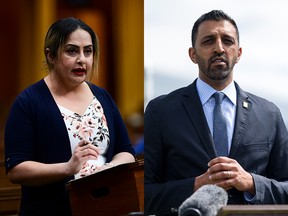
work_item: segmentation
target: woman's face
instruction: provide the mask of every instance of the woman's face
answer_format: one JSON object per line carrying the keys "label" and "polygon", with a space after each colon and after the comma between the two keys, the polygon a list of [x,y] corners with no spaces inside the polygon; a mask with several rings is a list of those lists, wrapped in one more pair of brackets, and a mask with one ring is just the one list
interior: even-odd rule
{"label": "woman's face", "polygon": [[58,49],[57,57],[53,61],[53,67],[52,71],[54,72],[53,76],[55,77],[64,84],[72,86],[80,85],[83,81],[84,82],[91,73],[93,65],[93,52],[93,47],[91,38],[90,34],[86,31],[82,29],[78,29],[71,33],[66,42],[63,46]]}

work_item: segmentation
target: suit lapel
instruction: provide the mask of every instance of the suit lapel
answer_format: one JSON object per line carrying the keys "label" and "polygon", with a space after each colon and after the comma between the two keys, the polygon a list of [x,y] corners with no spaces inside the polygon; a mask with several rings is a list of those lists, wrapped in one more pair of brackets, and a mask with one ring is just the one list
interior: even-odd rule
{"label": "suit lapel", "polygon": [[208,153],[210,155],[211,159],[216,157],[216,153],[213,142],[213,139],[208,126],[204,112],[202,106],[196,87],[196,81],[195,81],[185,89],[183,96],[183,103],[185,110],[186,111],[194,126],[194,127],[197,132],[204,147]]}
{"label": "suit lapel", "polygon": [[234,130],[231,148],[230,152],[229,157],[233,158],[235,155],[239,146],[240,146],[243,134],[244,134],[247,129],[247,124],[248,118],[250,111],[252,108],[252,104],[248,97],[248,95],[241,89],[237,83],[235,83],[236,88],[237,92],[237,99],[236,116]]}

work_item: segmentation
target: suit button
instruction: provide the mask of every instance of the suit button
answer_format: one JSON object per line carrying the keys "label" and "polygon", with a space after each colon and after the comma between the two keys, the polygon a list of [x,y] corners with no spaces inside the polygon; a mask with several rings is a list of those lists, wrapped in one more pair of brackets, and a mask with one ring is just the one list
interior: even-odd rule
{"label": "suit button", "polygon": [[232,193],[234,192],[230,189],[228,190],[227,191],[228,197],[231,197],[232,199],[233,195]]}
{"label": "suit button", "polygon": [[178,208],[171,207],[173,208],[170,209],[172,213],[178,213]]}

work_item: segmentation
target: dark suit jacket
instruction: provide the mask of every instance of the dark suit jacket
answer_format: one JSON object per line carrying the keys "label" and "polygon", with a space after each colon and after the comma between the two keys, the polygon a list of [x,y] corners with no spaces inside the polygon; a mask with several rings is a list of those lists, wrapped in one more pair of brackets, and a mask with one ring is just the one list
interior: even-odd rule
{"label": "dark suit jacket", "polygon": [[[196,81],[190,85],[177,90],[167,95],[159,97],[149,102],[145,112],[145,214],[169,215],[177,209],[185,199],[192,195],[195,178],[207,171],[207,163],[216,156],[212,138],[196,88]],[[244,169],[252,174],[255,183],[256,193],[254,204],[288,204],[288,134],[279,109],[272,102],[243,91],[236,83],[237,95],[237,108],[234,132],[229,157],[237,160]],[[243,192],[232,189],[229,193],[229,204],[242,204],[246,203]],[[243,102],[249,103],[244,107]]]}

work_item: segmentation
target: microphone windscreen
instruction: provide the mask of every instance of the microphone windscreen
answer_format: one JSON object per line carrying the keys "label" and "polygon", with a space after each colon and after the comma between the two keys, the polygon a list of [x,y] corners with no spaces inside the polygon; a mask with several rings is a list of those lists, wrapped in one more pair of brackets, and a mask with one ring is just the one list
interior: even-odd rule
{"label": "microphone windscreen", "polygon": [[193,193],[190,197],[185,200],[180,206],[178,210],[178,216],[188,216],[191,209],[198,209],[200,212],[202,216],[217,216],[218,213],[220,209],[226,205],[227,205],[228,198],[228,194],[227,193],[224,189],[219,187],[215,185],[204,185]]}

